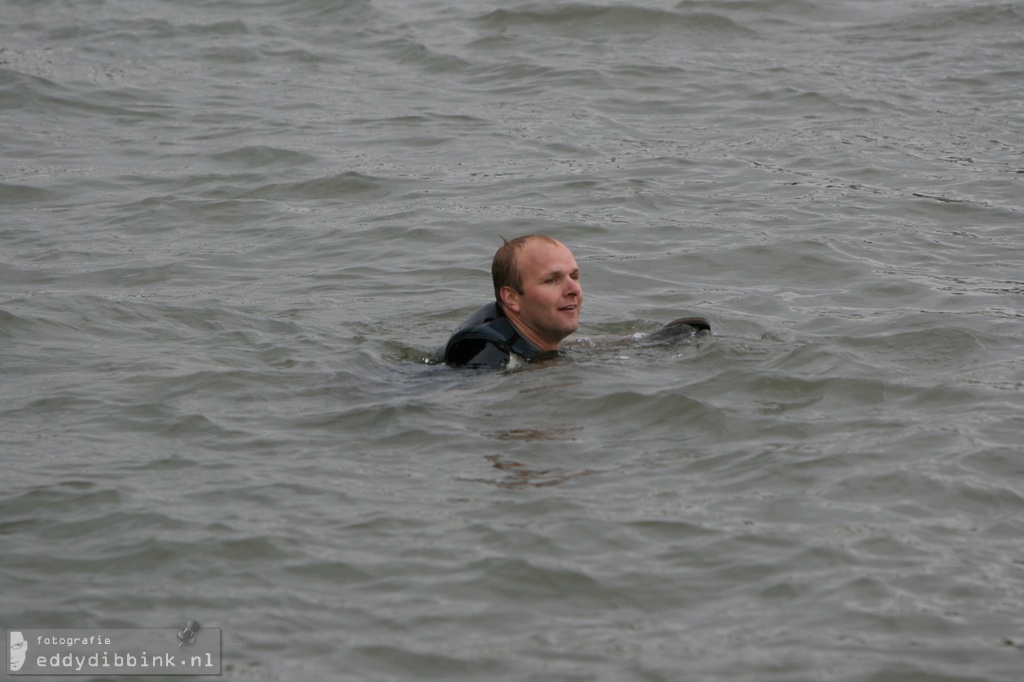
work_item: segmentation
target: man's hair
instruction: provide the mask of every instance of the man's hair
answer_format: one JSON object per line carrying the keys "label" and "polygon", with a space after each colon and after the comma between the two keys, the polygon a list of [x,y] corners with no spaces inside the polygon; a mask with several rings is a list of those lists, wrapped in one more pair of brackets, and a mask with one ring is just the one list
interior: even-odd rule
{"label": "man's hair", "polygon": [[502,237],[503,244],[497,251],[493,259],[491,271],[496,301],[501,302],[500,290],[507,285],[520,294],[524,293],[521,275],[517,261],[517,253],[531,240],[537,239],[556,244],[560,243],[553,238],[543,235],[532,234],[508,240]]}

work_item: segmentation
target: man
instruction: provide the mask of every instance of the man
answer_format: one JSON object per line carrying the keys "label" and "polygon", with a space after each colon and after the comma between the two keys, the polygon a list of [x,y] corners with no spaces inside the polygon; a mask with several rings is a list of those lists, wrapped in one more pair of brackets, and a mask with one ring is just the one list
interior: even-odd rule
{"label": "man", "polygon": [[[571,251],[560,242],[544,235],[529,235],[504,242],[495,255],[491,265],[495,300],[474,313],[453,335],[439,354],[440,361],[452,366],[505,368],[513,358],[534,359],[556,352],[564,339],[578,329],[583,296],[579,268]],[[646,346],[668,344],[711,330],[708,321],[698,317],[679,318],[653,333],[637,337],[601,339],[601,346],[634,341]]]}
{"label": "man", "polygon": [[529,360],[558,350],[562,340],[577,330],[583,295],[579,280],[580,271],[572,252],[560,242],[544,235],[530,235],[504,241],[492,260],[492,277],[496,301],[486,305],[471,316],[451,338],[442,352],[442,361],[453,366],[484,367],[505,367],[515,355]]}

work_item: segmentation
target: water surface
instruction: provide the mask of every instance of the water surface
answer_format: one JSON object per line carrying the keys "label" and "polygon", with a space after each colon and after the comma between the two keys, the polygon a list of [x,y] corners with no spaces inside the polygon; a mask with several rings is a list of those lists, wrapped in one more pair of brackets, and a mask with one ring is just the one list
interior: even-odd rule
{"label": "water surface", "polygon": [[[1017,682],[1024,645],[1023,284],[1021,55],[1024,11],[1018,3],[819,0],[534,3],[137,0],[15,0],[0,11],[0,454],[0,627],[180,627],[188,618],[224,632],[224,678],[279,680],[779,680]],[[454,371],[427,360],[460,321],[489,297],[489,262],[502,237],[543,231],[571,246],[582,268],[586,298],[579,338],[560,359],[509,372]],[[644,333],[685,314],[710,318],[715,335],[668,346],[591,347],[586,338]]]}

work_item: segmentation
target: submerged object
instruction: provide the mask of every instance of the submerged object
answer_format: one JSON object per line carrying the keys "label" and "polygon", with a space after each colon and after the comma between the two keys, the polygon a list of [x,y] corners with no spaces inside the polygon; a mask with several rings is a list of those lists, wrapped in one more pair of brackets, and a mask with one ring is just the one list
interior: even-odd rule
{"label": "submerged object", "polygon": [[682,338],[689,338],[702,333],[711,333],[711,326],[707,319],[700,317],[684,317],[670,322],[660,329],[643,337],[640,342],[645,345],[660,345],[670,343]]}

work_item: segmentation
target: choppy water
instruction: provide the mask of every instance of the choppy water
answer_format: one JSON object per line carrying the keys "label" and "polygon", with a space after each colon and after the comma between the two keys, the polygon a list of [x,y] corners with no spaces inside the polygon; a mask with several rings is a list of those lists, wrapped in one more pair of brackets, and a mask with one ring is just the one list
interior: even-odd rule
{"label": "choppy water", "polygon": [[[1024,4],[1017,2],[815,0],[515,3],[294,0],[3,0],[0,24],[0,627],[176,627],[190,618],[224,631],[224,677],[269,680],[442,680],[1019,681],[1024,667],[1024,199]],[[488,265],[501,237],[544,231],[574,248],[587,292],[580,337],[645,332],[684,314],[711,318],[714,337],[671,347],[571,348],[562,360],[502,374],[455,371],[423,361],[490,292]]]}

